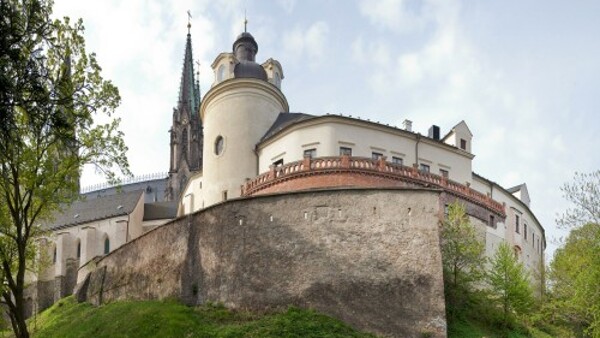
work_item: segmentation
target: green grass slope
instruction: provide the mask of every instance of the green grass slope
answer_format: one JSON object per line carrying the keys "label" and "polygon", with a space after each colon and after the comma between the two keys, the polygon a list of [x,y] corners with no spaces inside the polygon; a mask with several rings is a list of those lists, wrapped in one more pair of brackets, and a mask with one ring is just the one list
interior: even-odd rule
{"label": "green grass slope", "polygon": [[185,306],[175,301],[137,301],[117,302],[97,307],[84,303],[79,304],[71,297],[67,297],[28,322],[34,338],[51,337],[167,337],[326,337],[376,337],[370,334],[358,332],[342,322],[310,310],[291,308],[284,312],[260,315],[247,312],[229,310],[221,306],[206,306],[195,308]]}

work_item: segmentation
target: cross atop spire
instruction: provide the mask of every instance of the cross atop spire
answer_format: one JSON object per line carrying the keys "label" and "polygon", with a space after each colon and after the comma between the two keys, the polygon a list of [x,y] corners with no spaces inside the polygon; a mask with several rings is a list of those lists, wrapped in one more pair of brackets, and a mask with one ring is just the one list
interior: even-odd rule
{"label": "cross atop spire", "polygon": [[188,30],[188,34],[190,34],[191,24],[191,20],[192,16],[190,10],[187,11],[188,18],[188,22],[187,26]]}

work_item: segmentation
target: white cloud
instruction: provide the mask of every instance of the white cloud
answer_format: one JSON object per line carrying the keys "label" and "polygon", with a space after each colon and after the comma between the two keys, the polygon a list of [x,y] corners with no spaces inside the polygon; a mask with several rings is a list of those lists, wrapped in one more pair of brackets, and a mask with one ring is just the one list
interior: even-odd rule
{"label": "white cloud", "polygon": [[285,32],[283,35],[283,45],[285,49],[285,53],[290,60],[301,61],[308,59],[310,67],[314,68],[321,64],[326,53],[327,43],[330,30],[328,24],[322,21],[311,24],[308,28],[303,28],[298,26],[291,31]]}
{"label": "white cloud", "polygon": [[294,9],[296,5],[296,0],[278,0],[277,2],[282,8],[286,13],[291,14]]}
{"label": "white cloud", "polygon": [[389,29],[397,33],[403,33],[422,28],[425,22],[424,15],[424,9],[422,3],[416,1],[412,2],[404,0],[361,0],[359,7],[361,13],[370,19],[371,23],[377,26]]}

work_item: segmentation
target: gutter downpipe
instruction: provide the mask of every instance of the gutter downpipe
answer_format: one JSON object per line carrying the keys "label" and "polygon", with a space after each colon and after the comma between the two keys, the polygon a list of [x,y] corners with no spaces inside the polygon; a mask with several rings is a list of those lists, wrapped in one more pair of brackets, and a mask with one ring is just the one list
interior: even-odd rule
{"label": "gutter downpipe", "polygon": [[418,169],[419,167],[419,154],[418,147],[420,140],[421,136],[420,134],[416,134],[415,154],[415,168]]}

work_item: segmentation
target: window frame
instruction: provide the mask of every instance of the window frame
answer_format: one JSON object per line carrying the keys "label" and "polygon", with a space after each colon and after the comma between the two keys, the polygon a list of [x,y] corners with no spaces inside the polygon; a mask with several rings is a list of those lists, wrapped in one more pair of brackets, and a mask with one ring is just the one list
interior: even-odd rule
{"label": "window frame", "polygon": [[340,146],[339,149],[339,155],[342,156],[346,155],[348,156],[352,156],[352,151],[354,150],[350,147],[346,147]]}

